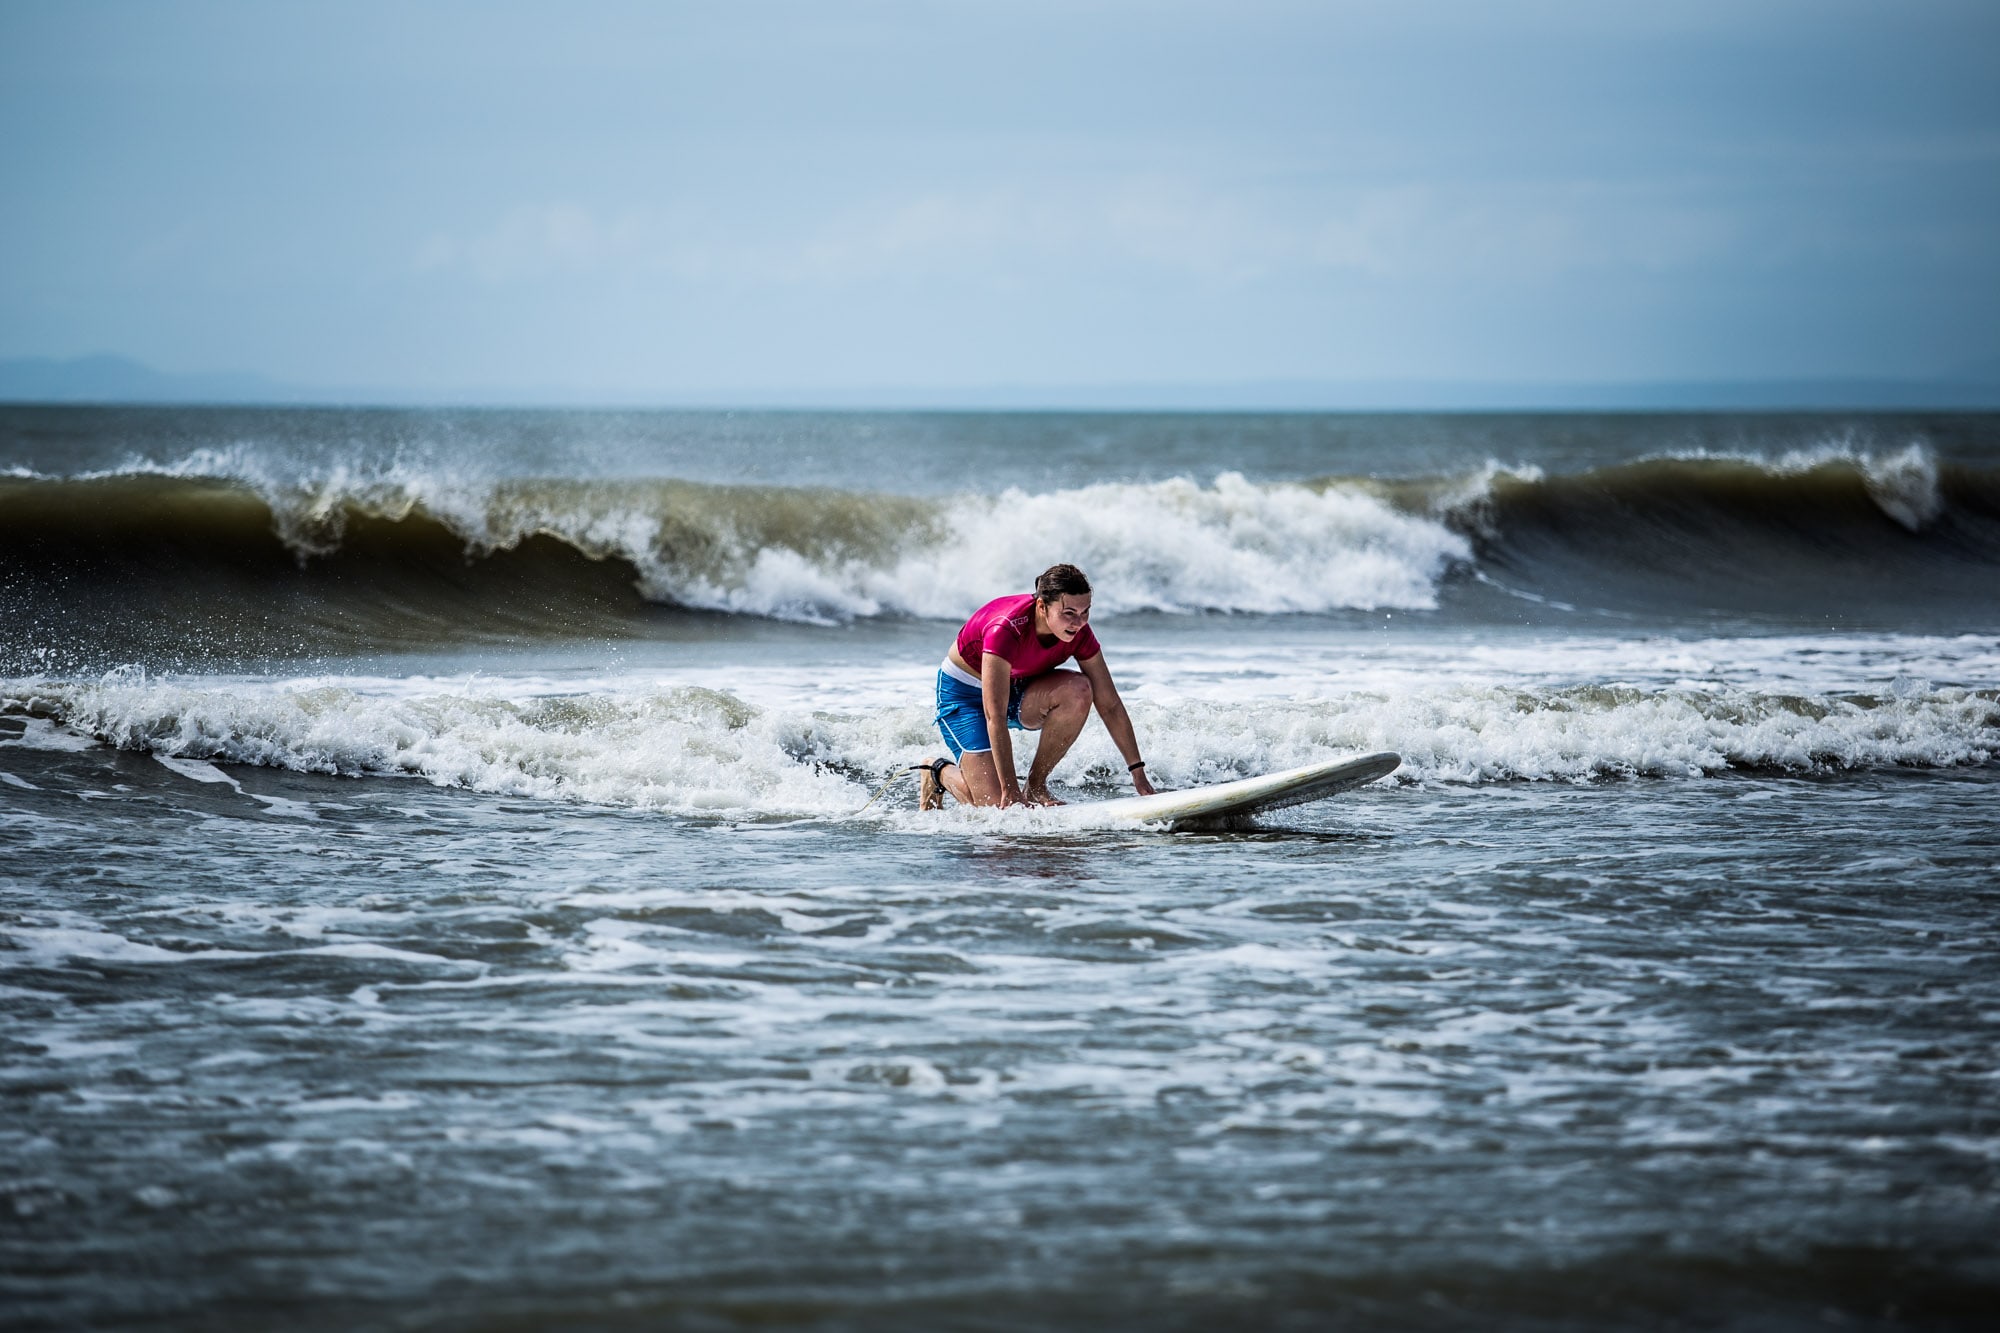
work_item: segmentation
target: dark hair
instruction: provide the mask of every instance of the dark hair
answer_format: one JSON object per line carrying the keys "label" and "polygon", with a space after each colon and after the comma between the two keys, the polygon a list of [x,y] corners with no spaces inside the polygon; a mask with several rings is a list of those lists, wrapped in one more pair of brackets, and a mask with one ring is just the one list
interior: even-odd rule
{"label": "dark hair", "polygon": [[1051,566],[1035,580],[1035,594],[1038,600],[1045,603],[1058,602],[1063,595],[1088,595],[1091,591],[1090,583],[1082,571],[1073,564],[1063,563]]}

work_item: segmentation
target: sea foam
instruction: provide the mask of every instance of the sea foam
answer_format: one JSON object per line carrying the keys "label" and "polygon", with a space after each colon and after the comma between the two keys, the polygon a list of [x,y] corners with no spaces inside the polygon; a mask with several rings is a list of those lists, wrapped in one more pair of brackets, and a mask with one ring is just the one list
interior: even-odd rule
{"label": "sea foam", "polygon": [[779,543],[743,549],[723,578],[695,576],[656,555],[645,564],[648,591],[658,597],[721,610],[806,618],[899,614],[946,619],[965,615],[1000,589],[1025,587],[1055,557],[1084,566],[1094,580],[1098,613],[1216,609],[1260,613],[1310,612],[1344,608],[1426,608],[1435,605],[1437,581],[1450,564],[1471,558],[1467,540],[1438,521],[1397,511],[1381,499],[1350,489],[1254,483],[1228,472],[1205,486],[1184,478],[1144,484],[1105,484],[1033,495],[1013,488],[995,497],[962,497],[944,503],[933,522],[885,560],[875,551],[827,561]]}
{"label": "sea foam", "polygon": [[[719,689],[634,685],[571,695],[507,697],[496,684],[481,692],[385,696],[332,683],[297,689],[276,684],[183,682],[117,676],[94,682],[0,682],[0,712],[33,714],[100,742],[178,760],[247,764],[356,777],[399,775],[474,791],[703,815],[829,817],[860,810],[872,783],[937,751],[928,705],[917,703],[849,712],[754,706]],[[2000,693],[1903,682],[1879,694],[1793,694],[1722,688],[1550,687],[1434,684],[1292,701],[1134,698],[1131,711],[1158,785],[1182,788],[1369,751],[1394,750],[1405,758],[1400,781],[1587,780],[1619,776],[1690,777],[1742,769],[1811,772],[1889,766],[1940,767],[1989,761],[2000,752]],[[1059,780],[1103,794],[1123,788],[1123,764],[1101,727],[1092,726],[1058,773]]]}

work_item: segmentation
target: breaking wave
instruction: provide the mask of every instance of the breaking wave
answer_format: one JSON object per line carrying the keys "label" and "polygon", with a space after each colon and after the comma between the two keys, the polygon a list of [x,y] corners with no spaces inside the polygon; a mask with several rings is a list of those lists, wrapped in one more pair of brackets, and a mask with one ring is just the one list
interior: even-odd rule
{"label": "breaking wave", "polygon": [[71,477],[0,476],[0,613],[11,626],[0,667],[33,669],[25,650],[81,641],[143,657],[169,643],[306,651],[498,637],[629,633],[648,607],[826,623],[873,617],[955,618],[1062,558],[1092,573],[1099,612],[1322,614],[1383,609],[1477,611],[1479,588],[1612,613],[1726,609],[1889,618],[1921,602],[1947,622],[1991,617],[1993,580],[2000,571],[2000,475],[1944,462],[1915,446],[1884,456],[1836,450],[1770,460],[1709,454],[1652,458],[1560,476],[1490,464],[1456,476],[1400,481],[1342,477],[1255,483],[1238,474],[936,498],[812,488],[713,485],[666,479],[473,481],[403,470],[281,483],[233,473],[225,457]]}

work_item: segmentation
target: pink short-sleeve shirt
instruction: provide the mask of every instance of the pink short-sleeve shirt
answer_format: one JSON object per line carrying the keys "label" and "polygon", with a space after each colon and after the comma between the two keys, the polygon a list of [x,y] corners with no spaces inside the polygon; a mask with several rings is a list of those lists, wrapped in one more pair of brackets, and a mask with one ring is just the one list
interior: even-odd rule
{"label": "pink short-sleeve shirt", "polygon": [[991,651],[1009,662],[1011,675],[1016,679],[1041,675],[1072,657],[1082,662],[1100,654],[1101,648],[1087,624],[1070,643],[1055,639],[1045,645],[1034,631],[1034,593],[999,597],[977,610],[957,634],[956,650],[975,675],[981,673],[983,656]]}

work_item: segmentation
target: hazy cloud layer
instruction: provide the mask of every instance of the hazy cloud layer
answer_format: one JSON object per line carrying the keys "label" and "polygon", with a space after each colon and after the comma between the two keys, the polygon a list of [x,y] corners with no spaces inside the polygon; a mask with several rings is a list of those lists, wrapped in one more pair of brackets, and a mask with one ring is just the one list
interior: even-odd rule
{"label": "hazy cloud layer", "polygon": [[1025,4],[991,7],[937,3],[505,5],[18,4],[0,8],[1,356],[121,352],[178,370],[244,369],[304,383],[367,383],[446,391],[720,394],[769,388],[1381,378],[1521,380],[1935,374],[2000,357],[1990,309],[2000,292],[2000,10],[1988,3],[1543,4]]}

